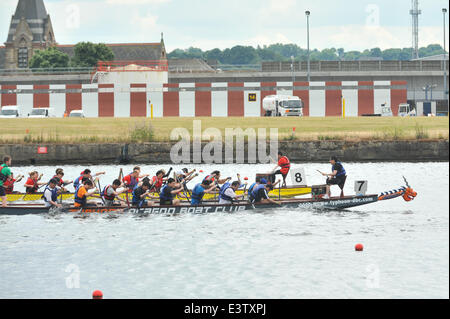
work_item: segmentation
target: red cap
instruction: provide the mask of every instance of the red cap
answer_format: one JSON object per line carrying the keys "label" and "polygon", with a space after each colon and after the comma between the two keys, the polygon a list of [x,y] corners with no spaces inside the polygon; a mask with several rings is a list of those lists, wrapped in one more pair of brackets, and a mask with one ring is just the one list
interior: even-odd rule
{"label": "red cap", "polygon": [[93,293],[93,299],[103,299],[103,295],[102,291],[98,290],[95,290]]}

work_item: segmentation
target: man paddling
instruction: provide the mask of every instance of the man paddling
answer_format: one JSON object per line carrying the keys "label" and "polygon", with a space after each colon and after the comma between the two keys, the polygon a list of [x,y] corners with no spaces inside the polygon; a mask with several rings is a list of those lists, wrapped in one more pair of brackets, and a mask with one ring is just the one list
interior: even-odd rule
{"label": "man paddling", "polygon": [[131,193],[137,186],[138,188],[140,174],[140,170],[137,168],[135,168],[132,173],[128,175],[123,178],[123,182],[126,188],[128,188],[128,192]]}
{"label": "man paddling", "polygon": [[173,178],[169,178],[166,185],[161,189],[160,196],[160,206],[175,205],[175,206],[180,204],[180,200],[178,199],[174,199],[174,196],[180,194],[184,189],[182,185],[179,185],[178,189],[177,187],[177,183]]}
{"label": "man paddling", "polygon": [[22,175],[20,175],[16,178],[15,178],[13,173],[12,172],[10,178],[5,181],[7,182],[4,182],[3,187],[5,188],[5,192],[6,194],[10,194],[19,193],[17,190],[15,193],[14,188],[14,184],[19,182],[25,177]]}
{"label": "man paddling", "polygon": [[79,186],[75,194],[75,197],[74,202],[75,200],[74,206],[78,208],[82,208],[92,206],[97,206],[97,204],[93,202],[87,202],[87,198],[92,195],[98,190],[94,187],[93,183],[90,179],[86,178],[83,181],[83,185],[79,185]]}
{"label": "man paddling", "polygon": [[155,199],[159,198],[154,196],[150,195],[151,187],[150,183],[147,180],[143,182],[141,186],[139,186],[133,190],[132,205],[134,207],[135,207],[139,208],[152,206],[152,203],[147,201],[147,198]]}
{"label": "man paddling", "polygon": [[219,204],[231,204],[236,200],[239,198],[244,198],[245,194],[241,195],[237,195],[235,192],[238,190],[241,185],[240,181],[235,181],[232,183],[226,182],[221,188],[219,194]]}
{"label": "man paddling", "polygon": [[210,181],[205,180],[201,183],[197,184],[193,189],[191,197],[191,205],[201,205],[203,200],[203,198],[206,193],[210,194],[212,193],[216,193],[215,188],[216,190],[216,185],[210,182]]}
{"label": "man paddling", "polygon": [[[73,183],[75,189],[76,191],[80,184],[80,183],[83,179],[84,178],[88,178],[94,184],[93,176],[90,174],[92,173],[90,169],[85,169],[78,178],[75,179]],[[106,173],[104,172],[101,172],[94,174],[94,177],[97,177]]]}
{"label": "man paddling", "polygon": [[273,186],[270,184],[261,184],[254,188],[251,195],[253,199],[252,203],[256,203],[263,204],[270,203],[279,205],[282,205],[269,197],[268,193],[273,190]]}
{"label": "man paddling", "polygon": [[43,194],[43,198],[45,203],[45,207],[49,208],[53,208],[54,207],[58,208],[62,207],[62,205],[57,203],[58,191],[59,193],[60,189],[57,185],[58,181],[55,179],[51,179],[49,183],[46,187]]}
{"label": "man paddling", "polygon": [[7,201],[6,192],[4,187],[4,183],[11,177],[11,171],[9,167],[11,164],[12,160],[11,156],[6,155],[3,159],[3,163],[0,167],[0,197],[2,200],[2,207],[7,207]]}
{"label": "man paddling", "polygon": [[346,177],[346,172],[342,164],[338,159],[336,156],[332,156],[330,160],[330,164],[332,165],[332,173],[329,174],[320,172],[322,175],[327,177],[326,185],[326,193],[323,199],[328,199],[331,197],[331,193],[330,186],[333,185],[337,185],[340,187],[341,191],[341,198],[344,195],[343,190],[347,176]]}
{"label": "man paddling", "polygon": [[116,179],[117,180],[114,180],[112,184],[104,187],[100,195],[103,198],[104,202],[104,206],[109,207],[115,206],[114,201],[116,198],[122,202],[126,202],[117,196],[127,191],[128,190],[124,188],[124,189],[120,191],[116,191],[121,187],[122,184],[120,180]]}

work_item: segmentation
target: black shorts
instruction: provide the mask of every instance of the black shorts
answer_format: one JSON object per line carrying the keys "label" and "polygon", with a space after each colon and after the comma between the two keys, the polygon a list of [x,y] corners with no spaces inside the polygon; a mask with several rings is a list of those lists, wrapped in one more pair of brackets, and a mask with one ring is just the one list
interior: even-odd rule
{"label": "black shorts", "polygon": [[4,187],[2,186],[0,186],[0,197],[5,197],[6,196],[6,192]]}
{"label": "black shorts", "polygon": [[328,178],[326,182],[327,185],[337,185],[341,188],[343,188],[345,184],[345,177],[336,177],[334,178]]}

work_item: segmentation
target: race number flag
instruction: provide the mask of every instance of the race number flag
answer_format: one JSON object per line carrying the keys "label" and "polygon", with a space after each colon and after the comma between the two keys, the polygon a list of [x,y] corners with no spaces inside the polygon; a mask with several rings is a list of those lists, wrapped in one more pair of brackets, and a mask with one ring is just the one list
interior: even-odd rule
{"label": "race number flag", "polygon": [[292,184],[298,186],[306,186],[307,184],[305,170],[302,168],[295,168],[297,169],[293,169],[290,171],[292,182]]}

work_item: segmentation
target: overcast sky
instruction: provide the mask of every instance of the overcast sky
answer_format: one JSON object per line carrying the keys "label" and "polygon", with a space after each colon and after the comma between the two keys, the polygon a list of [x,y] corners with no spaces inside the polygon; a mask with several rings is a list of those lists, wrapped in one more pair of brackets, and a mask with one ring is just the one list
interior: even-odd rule
{"label": "overcast sky", "polygon": [[[320,49],[332,47],[338,48],[342,47],[347,51],[378,47],[382,49],[394,47],[411,47],[411,18],[409,14],[411,0],[324,0],[308,1],[286,0],[109,0],[43,0],[51,17],[57,42],[61,44],[72,44],[83,41],[111,43],[148,42],[159,42],[163,31],[166,48],[169,52],[176,48],[198,47],[204,50],[216,48],[222,49],[236,45],[260,45],[276,43],[293,43],[306,48],[306,25],[305,10],[310,10],[311,38],[311,47]],[[443,18],[441,9],[448,6],[448,0],[421,0],[419,4],[422,14],[419,21],[420,30],[419,45],[424,46],[433,43],[443,44]],[[0,0],[0,43],[6,41],[10,21],[19,0]]]}

